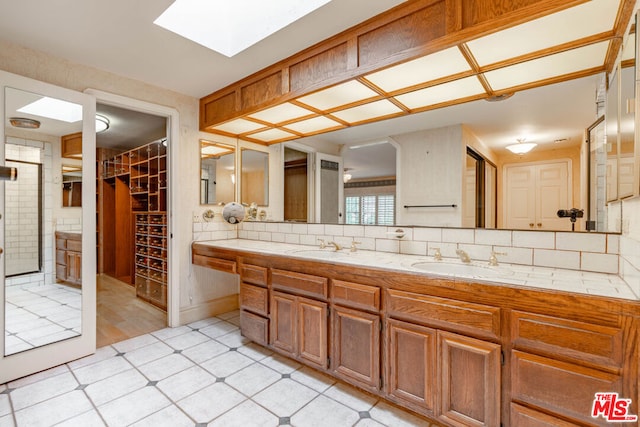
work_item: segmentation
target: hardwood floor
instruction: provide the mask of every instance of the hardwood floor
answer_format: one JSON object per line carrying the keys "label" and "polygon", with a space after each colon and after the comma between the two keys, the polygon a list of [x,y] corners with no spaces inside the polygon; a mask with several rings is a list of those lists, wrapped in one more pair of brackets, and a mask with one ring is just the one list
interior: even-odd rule
{"label": "hardwood floor", "polygon": [[102,274],[97,276],[97,348],[164,328],[167,324],[165,312],[148,303],[136,298],[134,287],[109,276]]}

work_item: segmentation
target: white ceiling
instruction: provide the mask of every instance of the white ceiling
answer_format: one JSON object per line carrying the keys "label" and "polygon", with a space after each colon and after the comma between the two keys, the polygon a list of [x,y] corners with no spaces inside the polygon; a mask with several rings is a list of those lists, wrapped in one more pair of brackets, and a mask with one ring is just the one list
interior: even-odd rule
{"label": "white ceiling", "polygon": [[32,0],[0,0],[0,38],[21,45],[78,63],[91,66],[199,98],[217,90],[403,2],[402,0],[335,0],[230,59],[153,24],[154,20],[171,4],[172,0],[80,0],[58,0],[54,1]]}

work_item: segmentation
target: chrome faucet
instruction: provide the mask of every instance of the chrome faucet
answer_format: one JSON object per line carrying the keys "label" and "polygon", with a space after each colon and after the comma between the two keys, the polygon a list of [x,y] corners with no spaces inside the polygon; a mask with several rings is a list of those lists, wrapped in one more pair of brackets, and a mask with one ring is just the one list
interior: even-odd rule
{"label": "chrome faucet", "polygon": [[342,249],[342,247],[338,244],[335,242],[331,241],[326,243],[328,244],[326,245],[333,245],[335,249],[335,251],[338,251]]}
{"label": "chrome faucet", "polygon": [[457,249],[456,252],[460,259],[463,263],[470,263],[471,261],[469,256],[465,251],[461,249]]}
{"label": "chrome faucet", "polygon": [[440,248],[432,248],[434,249],[434,253],[433,256],[435,261],[442,261],[442,256]]}

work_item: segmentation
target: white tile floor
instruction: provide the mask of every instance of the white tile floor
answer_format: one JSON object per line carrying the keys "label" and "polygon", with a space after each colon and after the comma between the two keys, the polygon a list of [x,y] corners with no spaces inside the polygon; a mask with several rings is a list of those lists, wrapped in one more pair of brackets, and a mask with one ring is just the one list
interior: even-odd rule
{"label": "white tile floor", "polygon": [[42,345],[79,335],[81,324],[81,293],[80,289],[58,284],[50,285],[18,285],[6,287],[6,301],[5,354],[9,355]]}
{"label": "white tile floor", "polygon": [[259,426],[341,426],[376,427],[430,426],[427,422],[349,386],[269,351],[243,338],[238,329],[239,320],[237,311],[176,328],[168,328],[98,349],[94,355],[27,377],[0,386],[0,427],[45,426],[147,426],[152,427],[209,426],[236,427]]}

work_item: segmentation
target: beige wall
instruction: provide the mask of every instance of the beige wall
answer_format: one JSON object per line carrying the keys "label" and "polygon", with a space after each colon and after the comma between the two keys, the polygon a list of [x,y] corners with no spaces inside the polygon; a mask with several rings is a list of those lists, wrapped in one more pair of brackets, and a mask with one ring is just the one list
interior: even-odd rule
{"label": "beige wall", "polygon": [[175,176],[171,177],[173,187],[170,196],[173,200],[174,211],[173,234],[173,250],[178,252],[178,264],[171,266],[179,270],[179,280],[173,286],[180,286],[180,313],[197,313],[182,317],[180,322],[207,315],[210,307],[215,307],[215,300],[237,293],[237,280],[212,273],[207,279],[207,283],[202,283],[194,278],[191,272],[190,245],[192,234],[192,214],[202,210],[199,204],[199,138],[207,136],[198,131],[198,99],[151,85],[144,82],[120,76],[90,67],[77,64],[0,40],[0,69],[13,73],[81,92],[89,88],[175,109],[179,114],[179,140],[170,142],[170,149],[176,152],[172,158],[175,162],[173,170]]}

